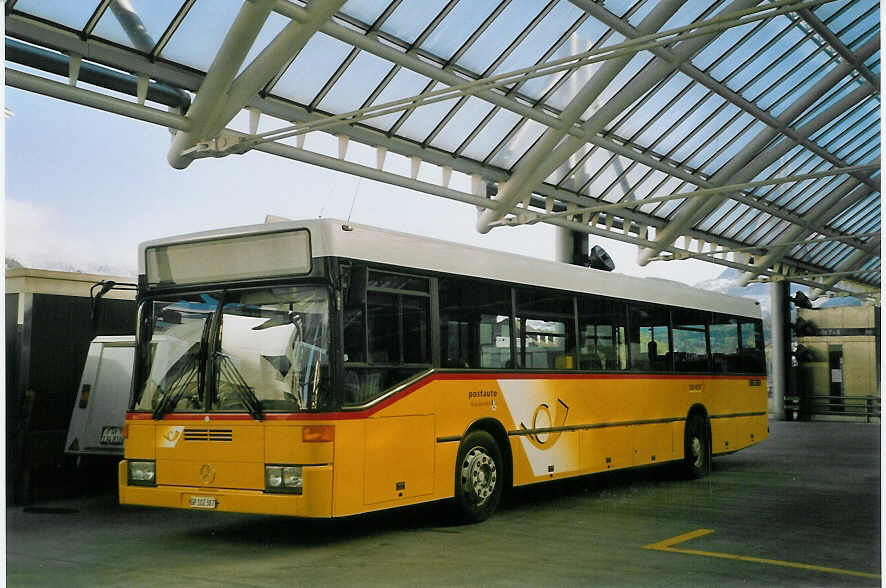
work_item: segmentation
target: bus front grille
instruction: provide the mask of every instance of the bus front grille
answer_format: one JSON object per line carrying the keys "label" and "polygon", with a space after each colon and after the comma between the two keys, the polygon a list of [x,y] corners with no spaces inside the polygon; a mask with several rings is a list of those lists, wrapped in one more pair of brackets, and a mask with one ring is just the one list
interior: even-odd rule
{"label": "bus front grille", "polygon": [[232,429],[205,429],[189,428],[184,430],[184,441],[207,441],[212,442],[216,441],[225,442],[229,442],[233,441]]}

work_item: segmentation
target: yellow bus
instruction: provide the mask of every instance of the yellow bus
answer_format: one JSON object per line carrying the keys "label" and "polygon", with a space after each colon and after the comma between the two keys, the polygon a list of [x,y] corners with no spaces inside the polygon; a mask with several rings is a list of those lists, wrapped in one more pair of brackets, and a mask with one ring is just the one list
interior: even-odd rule
{"label": "yellow bus", "polygon": [[644,279],[330,220],[312,220],[248,226],[145,242],[139,249],[139,312],[132,396],[124,430],[126,458],[119,464],[119,497],[122,504],[315,517],[337,517],[450,498],[467,521],[488,518],[508,487],[649,464],[681,461],[689,477],[708,474],[712,456],[736,451],[767,438],[767,390],[760,309],[755,301],[697,290],[669,280]]}

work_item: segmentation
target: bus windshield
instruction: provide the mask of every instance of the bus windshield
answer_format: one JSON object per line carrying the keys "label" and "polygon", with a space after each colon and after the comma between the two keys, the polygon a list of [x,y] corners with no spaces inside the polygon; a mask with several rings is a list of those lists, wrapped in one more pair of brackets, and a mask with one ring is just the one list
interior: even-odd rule
{"label": "bus windshield", "polygon": [[217,349],[215,356],[215,382],[212,405],[216,410],[248,410],[250,397],[254,395],[264,410],[311,410],[329,407],[331,394],[328,363],[328,296],[325,288],[317,286],[267,288],[229,293],[222,308]]}
{"label": "bus windshield", "polygon": [[265,411],[292,411],[326,409],[332,405],[332,388],[329,381],[328,346],[328,296],[326,288],[312,285],[252,289],[183,297],[175,301],[157,300],[147,303],[143,310],[141,346],[143,361],[136,384],[136,410],[152,410],[156,419],[168,412],[206,411],[248,412],[260,420]]}

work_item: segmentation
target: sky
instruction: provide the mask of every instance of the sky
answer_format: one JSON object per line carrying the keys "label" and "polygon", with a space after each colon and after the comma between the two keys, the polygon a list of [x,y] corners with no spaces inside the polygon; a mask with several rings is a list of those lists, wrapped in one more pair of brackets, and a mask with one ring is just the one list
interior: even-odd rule
{"label": "sky", "polygon": [[[6,106],[13,114],[5,119],[5,254],[26,266],[133,276],[137,273],[136,252],[141,241],[196,231],[263,222],[267,214],[295,219],[324,217],[346,219],[356,222],[546,259],[554,259],[555,228],[541,223],[531,226],[498,228],[483,236],[475,231],[476,208],[465,204],[262,153],[197,160],[184,170],[174,170],[165,160],[171,137],[166,128],[7,87]],[[693,284],[718,276],[724,268],[699,261],[657,262],[642,268],[635,263],[636,246],[591,235],[591,243],[603,246],[616,263],[616,272],[666,278]],[[336,147],[326,134],[312,133],[304,147],[331,154]],[[420,179],[438,181],[439,169],[423,163]],[[451,187],[468,192],[468,178],[454,172]],[[365,148],[352,143],[348,158],[366,157]]]}

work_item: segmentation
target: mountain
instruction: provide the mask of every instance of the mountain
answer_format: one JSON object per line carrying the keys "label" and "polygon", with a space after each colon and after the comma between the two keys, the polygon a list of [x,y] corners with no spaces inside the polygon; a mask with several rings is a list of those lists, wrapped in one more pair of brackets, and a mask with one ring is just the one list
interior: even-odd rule
{"label": "mountain", "polygon": [[[771,340],[771,323],[770,319],[771,299],[770,284],[754,283],[744,287],[739,287],[738,282],[741,272],[735,269],[728,268],[715,278],[696,283],[694,287],[704,290],[753,299],[759,301],[763,317],[764,339],[768,345]],[[816,308],[843,306],[861,306],[861,300],[851,297],[828,298],[822,303],[815,304]],[[807,291],[807,287],[791,284],[790,290],[792,294],[798,291]],[[793,305],[791,305],[792,317],[796,316]]]}
{"label": "mountain", "polygon": [[[728,268],[715,278],[697,283],[694,287],[710,291],[742,297],[756,299],[760,304],[764,317],[768,317],[771,303],[771,293],[769,284],[759,283],[754,283],[744,287],[738,286],[737,282],[741,274],[739,270]],[[838,297],[836,298],[828,298],[814,304],[815,308],[849,306],[862,306],[862,300],[852,297]],[[809,288],[791,283],[790,293],[793,294],[799,291],[807,292]]]}
{"label": "mountain", "polygon": [[757,300],[760,304],[763,314],[768,317],[771,303],[770,289],[768,284],[758,283],[754,283],[744,287],[738,286],[738,280],[741,275],[740,271],[732,268],[728,268],[715,278],[696,283],[694,287],[704,290]]}
{"label": "mountain", "polygon": [[115,276],[133,276],[137,274],[133,268],[122,265],[83,263],[79,263],[67,261],[41,259],[28,259],[22,262],[12,257],[5,257],[5,269],[29,268],[76,273]]}

